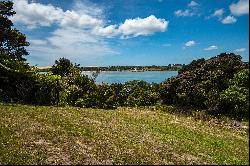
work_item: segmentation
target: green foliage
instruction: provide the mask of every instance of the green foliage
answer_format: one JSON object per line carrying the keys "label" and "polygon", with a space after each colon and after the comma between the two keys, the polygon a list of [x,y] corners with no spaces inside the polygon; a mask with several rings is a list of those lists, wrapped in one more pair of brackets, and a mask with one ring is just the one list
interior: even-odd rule
{"label": "green foliage", "polygon": [[8,74],[6,75],[1,75],[0,78],[0,101],[9,102],[16,102],[33,103],[33,99],[35,88],[36,81],[33,73],[26,73],[12,72],[8,72]]}
{"label": "green foliage", "polygon": [[127,99],[124,104],[126,106],[146,106],[155,105],[157,102],[159,98],[158,89],[158,85],[156,84],[151,84],[144,81],[139,81],[133,80],[135,81],[130,81],[125,83],[122,92],[123,96],[127,97]]}
{"label": "green foliage", "polygon": [[46,105],[51,105],[58,104],[59,102],[59,93],[61,89],[59,82],[59,81],[61,78],[61,76],[59,75],[54,75],[50,72],[46,74],[37,74],[37,86],[38,88],[35,94],[36,103]]}
{"label": "green foliage", "polygon": [[[222,103],[221,106],[222,107],[226,107],[227,109],[223,109],[227,112],[225,113],[242,118],[240,117],[249,117],[247,116],[249,113],[249,69],[243,69],[234,75],[234,78],[229,81],[229,87],[220,94],[220,98]],[[229,109],[227,108],[231,108],[232,109]]]}
{"label": "green foliage", "polygon": [[7,17],[13,16],[15,13],[13,10],[13,2],[7,1],[1,1],[0,4],[0,63],[5,59],[10,59],[14,61],[22,61],[26,59],[22,56],[28,55],[28,53],[24,47],[29,45],[29,44],[26,40],[26,36],[20,32],[16,29],[12,29],[13,24],[11,20]]}
{"label": "green foliage", "polygon": [[202,59],[194,60],[190,63],[191,64],[185,65],[183,66],[182,69],[179,70],[178,73],[182,73],[186,71],[190,71],[196,69],[196,68],[201,66],[205,60],[204,58],[200,58]]}
{"label": "green foliage", "polygon": [[13,27],[12,29],[13,23],[8,17],[12,16],[16,13],[13,10],[13,2],[7,1],[1,1],[0,4],[0,100],[4,101],[13,102],[29,102],[31,101],[30,97],[32,96],[34,87],[34,80],[32,74],[32,72],[30,73],[28,64],[24,62],[25,60],[24,56],[28,55],[28,51],[24,48],[30,44],[26,41],[26,36]]}
{"label": "green foliage", "polygon": [[78,64],[73,65],[71,61],[65,58],[60,58],[60,59],[55,61],[55,63],[52,67],[51,70],[53,74],[63,76],[61,77],[80,75],[80,69],[79,64],[77,65]]}
{"label": "green foliage", "polygon": [[164,103],[169,104],[174,104],[184,106],[199,107],[197,108],[207,109],[210,111],[219,111],[223,112],[223,110],[219,110],[220,100],[219,100],[221,92],[228,88],[228,81],[233,78],[234,74],[246,67],[242,61],[239,55],[223,53],[207,60],[201,59],[193,62],[189,65],[185,66],[180,72],[177,77],[170,78],[165,82],[161,84],[160,94],[162,99]]}

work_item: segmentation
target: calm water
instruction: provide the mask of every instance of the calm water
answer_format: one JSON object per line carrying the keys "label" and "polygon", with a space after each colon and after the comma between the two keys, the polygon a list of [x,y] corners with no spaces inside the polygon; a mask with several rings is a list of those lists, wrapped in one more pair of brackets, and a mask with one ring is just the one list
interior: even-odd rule
{"label": "calm water", "polygon": [[[133,80],[142,80],[146,81],[150,83],[154,82],[155,83],[159,83],[173,76],[176,76],[178,72],[176,71],[148,71],[144,72],[101,72],[98,76],[96,80],[97,85],[98,84],[101,84],[102,82],[111,84],[112,83],[122,83]],[[90,76],[92,75],[92,72],[83,72],[81,73]]]}

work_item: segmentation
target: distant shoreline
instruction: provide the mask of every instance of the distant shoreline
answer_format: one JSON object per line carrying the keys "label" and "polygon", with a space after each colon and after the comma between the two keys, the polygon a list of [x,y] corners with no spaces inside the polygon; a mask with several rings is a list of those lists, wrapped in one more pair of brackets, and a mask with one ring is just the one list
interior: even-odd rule
{"label": "distant shoreline", "polygon": [[83,72],[153,72],[151,71],[160,72],[173,71],[178,71],[176,70],[153,70],[139,71],[128,70],[116,71],[108,70],[110,71],[80,71]]}
{"label": "distant shoreline", "polygon": [[[177,70],[154,70],[140,71],[135,71],[127,70],[119,71],[115,71],[109,70],[111,71],[80,71],[83,72],[90,72],[88,73],[93,72],[133,72],[137,73],[144,72],[160,72],[173,71],[177,72]],[[45,73],[50,71],[46,71],[42,70],[38,72],[45,72]]]}

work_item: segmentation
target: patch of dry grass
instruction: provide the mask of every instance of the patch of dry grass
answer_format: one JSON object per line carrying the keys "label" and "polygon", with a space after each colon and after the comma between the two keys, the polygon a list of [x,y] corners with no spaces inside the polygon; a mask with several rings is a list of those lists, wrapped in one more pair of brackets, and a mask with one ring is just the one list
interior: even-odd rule
{"label": "patch of dry grass", "polygon": [[120,108],[116,110],[87,109],[72,107],[55,107],[16,105],[12,105],[0,104],[0,164],[249,164],[248,130],[230,127],[226,127],[207,121],[198,120],[192,117],[177,115],[147,108]]}

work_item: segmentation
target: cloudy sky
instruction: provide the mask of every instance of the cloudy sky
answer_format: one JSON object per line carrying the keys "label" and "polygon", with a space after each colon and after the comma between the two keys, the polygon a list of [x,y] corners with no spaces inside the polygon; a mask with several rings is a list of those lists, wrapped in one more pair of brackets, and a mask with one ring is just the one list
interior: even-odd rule
{"label": "cloudy sky", "polygon": [[223,52],[234,52],[241,55],[244,61],[249,61],[249,0],[160,0],[52,0],[13,0],[14,4],[14,9],[17,14],[11,18],[16,28],[27,35],[27,38],[30,43],[28,49],[30,53],[26,60],[32,65],[45,66],[52,65],[57,58],[65,57],[84,66],[134,65],[166,65],[174,63],[189,63],[193,60],[199,58],[208,58]]}

